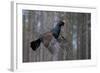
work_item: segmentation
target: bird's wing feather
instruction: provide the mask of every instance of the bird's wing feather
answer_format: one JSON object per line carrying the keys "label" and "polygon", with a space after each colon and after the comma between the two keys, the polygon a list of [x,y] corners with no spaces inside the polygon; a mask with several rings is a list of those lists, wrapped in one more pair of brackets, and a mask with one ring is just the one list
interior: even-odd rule
{"label": "bird's wing feather", "polygon": [[48,47],[50,40],[51,42],[52,36],[53,38],[52,32],[48,32],[44,33],[42,40],[43,38],[43,41],[42,41],[45,47]]}

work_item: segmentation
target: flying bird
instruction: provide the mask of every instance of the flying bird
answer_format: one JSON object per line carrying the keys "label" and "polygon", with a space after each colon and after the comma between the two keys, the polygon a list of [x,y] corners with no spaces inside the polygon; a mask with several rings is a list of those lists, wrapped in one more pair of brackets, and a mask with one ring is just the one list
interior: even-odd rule
{"label": "flying bird", "polygon": [[52,39],[53,38],[58,39],[61,29],[62,26],[64,26],[64,22],[63,21],[59,21],[54,28],[50,30],[50,31],[45,33],[41,35],[42,36],[38,38],[38,39],[31,42],[30,45],[34,52],[38,47],[39,47],[42,42],[43,44],[46,48],[48,47],[50,42]]}

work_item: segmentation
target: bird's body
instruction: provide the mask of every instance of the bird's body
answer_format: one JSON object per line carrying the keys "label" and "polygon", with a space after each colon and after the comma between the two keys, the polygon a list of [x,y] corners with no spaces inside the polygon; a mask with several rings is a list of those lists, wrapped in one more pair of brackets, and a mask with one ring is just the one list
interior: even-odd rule
{"label": "bird's body", "polygon": [[61,30],[61,27],[60,26],[56,26],[56,27],[51,30],[51,31],[53,35],[56,39],[58,38]]}
{"label": "bird's body", "polygon": [[56,26],[52,29],[51,30],[50,32],[47,32],[43,34],[40,38],[36,40],[31,42],[31,47],[34,51],[35,50],[39,47],[41,42],[43,43],[46,48],[47,48],[50,42],[53,37],[56,39],[58,39],[61,29],[61,26],[65,25],[64,24],[64,22],[60,21],[59,21]]}

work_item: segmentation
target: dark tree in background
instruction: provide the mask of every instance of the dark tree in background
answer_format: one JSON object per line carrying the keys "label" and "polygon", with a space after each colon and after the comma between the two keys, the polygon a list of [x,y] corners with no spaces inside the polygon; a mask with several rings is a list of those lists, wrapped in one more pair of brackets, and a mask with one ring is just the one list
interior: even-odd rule
{"label": "dark tree in background", "polygon": [[[51,30],[55,25],[56,25],[57,21],[62,20],[66,21],[65,22],[64,28],[62,29],[60,34],[64,36],[66,40],[61,40],[60,42],[62,50],[61,52],[62,54],[62,60],[61,58],[62,62],[64,60],[78,60],[87,59],[91,59],[91,14],[89,13],[83,13],[67,12],[45,11],[28,10],[24,10],[22,11],[23,17],[23,62],[31,62],[48,61],[52,61],[52,58],[53,56],[47,48],[46,49],[42,43],[41,46],[35,51],[32,50],[30,46],[30,42],[39,38],[39,36],[40,36],[44,33]],[[60,40],[60,37],[59,38]]]}

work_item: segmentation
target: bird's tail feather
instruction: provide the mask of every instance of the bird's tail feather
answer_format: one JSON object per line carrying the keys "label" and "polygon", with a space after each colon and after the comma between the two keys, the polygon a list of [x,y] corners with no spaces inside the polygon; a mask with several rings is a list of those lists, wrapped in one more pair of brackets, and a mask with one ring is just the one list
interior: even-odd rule
{"label": "bird's tail feather", "polygon": [[41,40],[40,38],[36,40],[31,42],[31,47],[33,50],[34,51],[40,46]]}

